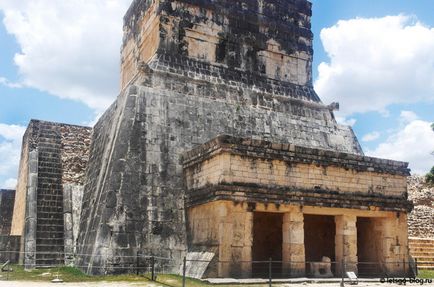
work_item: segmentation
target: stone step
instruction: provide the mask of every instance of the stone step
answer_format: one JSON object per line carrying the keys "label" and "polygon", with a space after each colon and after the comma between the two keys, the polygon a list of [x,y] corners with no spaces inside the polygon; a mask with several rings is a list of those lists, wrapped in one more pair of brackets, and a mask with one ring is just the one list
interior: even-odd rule
{"label": "stone step", "polygon": [[418,265],[423,265],[421,266],[428,265],[433,266],[434,268],[434,262],[432,261],[425,261],[421,260],[419,261],[419,260],[417,261]]}
{"label": "stone step", "polygon": [[434,270],[434,266],[430,265],[418,265],[418,270]]}
{"label": "stone step", "polygon": [[408,240],[409,243],[414,242],[430,242],[434,243],[434,238],[423,238],[413,237],[409,237]]}
{"label": "stone step", "polygon": [[415,258],[427,257],[431,258],[432,256],[434,259],[434,252],[412,252],[409,254]]}
{"label": "stone step", "polygon": [[434,243],[424,242],[412,242],[414,243],[409,243],[409,246],[434,246]]}
{"label": "stone step", "polygon": [[36,259],[36,268],[50,268],[54,266],[62,266],[64,263],[64,259]]}
{"label": "stone step", "polygon": [[57,254],[63,253],[64,251],[64,247],[63,245],[59,245],[41,244],[37,244],[36,247],[36,252],[38,257],[39,255],[47,257],[48,256],[58,256]]}
{"label": "stone step", "polygon": [[430,262],[434,263],[434,257],[417,257],[413,256],[417,259],[417,262]]}
{"label": "stone step", "polygon": [[416,247],[410,247],[409,249],[410,251],[421,252],[419,251],[433,252],[434,250],[434,246],[428,246],[422,247],[424,246],[420,246]]}
{"label": "stone step", "polygon": [[64,239],[62,238],[52,238],[49,237],[45,238],[37,238],[36,243],[38,245],[46,245],[59,246],[64,244]]}
{"label": "stone step", "polygon": [[59,239],[63,238],[64,234],[64,232],[62,231],[43,231],[37,230],[36,234],[36,238],[44,238]]}
{"label": "stone step", "polygon": [[52,213],[50,212],[59,213],[63,213],[63,206],[54,205],[54,204],[52,205],[37,205],[37,210],[44,210],[42,211],[47,212]]}
{"label": "stone step", "polygon": [[64,231],[64,227],[63,225],[59,225],[41,224],[37,224],[37,231],[44,232],[57,232],[59,233]]}
{"label": "stone step", "polygon": [[42,218],[38,217],[38,223],[44,225],[62,225],[64,224],[63,215],[62,213],[62,217],[58,217]]}
{"label": "stone step", "polygon": [[40,219],[45,218],[43,219],[58,218],[56,219],[63,217],[63,208],[61,207],[50,206],[46,206],[44,207],[38,208],[38,219]]}
{"label": "stone step", "polygon": [[41,197],[38,198],[39,201],[47,205],[56,206],[63,206],[63,196],[61,197],[57,195],[50,195],[46,194]]}
{"label": "stone step", "polygon": [[418,245],[426,245],[431,246],[429,245],[433,246],[434,244],[434,240],[433,242],[429,241],[409,241],[408,244],[409,246]]}

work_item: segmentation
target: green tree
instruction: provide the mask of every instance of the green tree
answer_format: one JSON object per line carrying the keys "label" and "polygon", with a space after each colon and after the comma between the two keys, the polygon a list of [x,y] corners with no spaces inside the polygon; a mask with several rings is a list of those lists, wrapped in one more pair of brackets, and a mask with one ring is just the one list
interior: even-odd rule
{"label": "green tree", "polygon": [[434,166],[426,176],[426,182],[430,184],[433,184],[434,186]]}
{"label": "green tree", "polygon": [[[434,166],[433,166],[430,171],[426,176],[426,182],[434,185]],[[434,123],[430,125],[432,126],[431,127],[434,133]],[[434,155],[434,151],[432,154]]]}

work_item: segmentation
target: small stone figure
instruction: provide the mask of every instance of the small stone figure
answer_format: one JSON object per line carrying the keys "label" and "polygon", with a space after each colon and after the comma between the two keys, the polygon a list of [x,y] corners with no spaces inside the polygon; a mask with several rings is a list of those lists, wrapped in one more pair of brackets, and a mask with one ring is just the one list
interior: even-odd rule
{"label": "small stone figure", "polygon": [[333,277],[333,273],[331,271],[331,260],[329,257],[323,256],[321,262],[310,262],[310,269],[311,273],[314,277],[318,277],[325,278]]}

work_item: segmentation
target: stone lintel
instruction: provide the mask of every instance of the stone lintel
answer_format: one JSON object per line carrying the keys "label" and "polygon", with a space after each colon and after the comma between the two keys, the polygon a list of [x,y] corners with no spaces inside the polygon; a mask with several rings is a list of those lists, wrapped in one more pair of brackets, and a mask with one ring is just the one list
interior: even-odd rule
{"label": "stone lintel", "polygon": [[188,190],[185,204],[190,207],[218,200],[228,200],[236,202],[247,202],[275,204],[291,204],[303,206],[311,206],[356,209],[369,211],[375,209],[386,211],[408,212],[412,210],[413,206],[411,202],[402,198],[386,197],[378,195],[350,194],[336,191],[314,190],[304,190],[297,188],[286,187],[256,186],[228,184],[219,184],[212,186],[208,186],[201,189]]}
{"label": "stone lintel", "polygon": [[334,151],[311,148],[289,144],[275,143],[268,141],[249,138],[240,138],[227,135],[222,135],[211,140],[206,143],[187,152],[182,155],[182,161],[184,169],[206,160],[220,153],[228,153],[253,158],[257,158],[273,160],[282,160],[289,163],[294,163],[313,164],[321,166],[334,166],[357,171],[366,171],[392,175],[410,176],[410,172],[407,162],[396,161]]}

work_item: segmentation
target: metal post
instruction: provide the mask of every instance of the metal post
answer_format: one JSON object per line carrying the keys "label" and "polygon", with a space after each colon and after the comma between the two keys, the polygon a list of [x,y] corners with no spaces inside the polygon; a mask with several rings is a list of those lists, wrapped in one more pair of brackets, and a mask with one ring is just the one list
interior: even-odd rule
{"label": "metal post", "polygon": [[406,270],[406,266],[405,257],[403,260],[404,277],[405,279],[407,277]]}
{"label": "metal post", "polygon": [[184,257],[183,262],[183,272],[182,283],[182,287],[183,287],[187,286],[185,285],[186,277],[186,257]]}
{"label": "metal post", "polygon": [[418,269],[418,263],[417,258],[414,258],[415,262],[415,272],[416,272],[415,276],[416,278],[419,274]]}
{"label": "metal post", "polygon": [[345,269],[344,264],[345,266],[344,259],[345,258],[342,258],[341,263],[341,281],[340,286],[345,286],[344,281],[344,277]]}
{"label": "metal post", "polygon": [[155,281],[155,258],[153,255],[151,258],[151,281]]}
{"label": "metal post", "polygon": [[269,271],[268,269],[269,273],[269,287],[273,286],[272,285],[272,259],[270,256],[269,261],[269,265],[268,263]]}
{"label": "metal post", "polygon": [[139,273],[139,251],[137,251],[136,256],[136,274],[138,277]]}
{"label": "metal post", "polygon": [[[9,243],[9,248],[6,250],[9,250],[8,259],[9,257],[9,264],[11,264],[11,254],[10,241]],[[11,267],[8,266],[7,275],[7,281],[9,281],[9,272],[11,272]]]}

